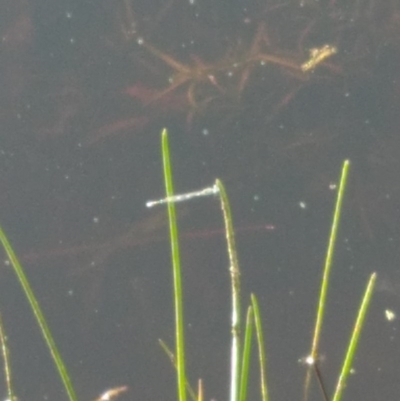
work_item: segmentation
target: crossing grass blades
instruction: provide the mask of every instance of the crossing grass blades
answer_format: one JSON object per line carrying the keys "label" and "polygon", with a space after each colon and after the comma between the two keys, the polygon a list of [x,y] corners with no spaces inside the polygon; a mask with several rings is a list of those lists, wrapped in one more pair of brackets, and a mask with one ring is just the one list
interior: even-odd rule
{"label": "crossing grass blades", "polygon": [[[162,133],[162,149],[166,198],[146,203],[148,207],[166,204],[168,210],[173,279],[173,288],[175,315],[175,344],[173,350],[162,341],[159,342],[175,366],[177,383],[177,401],[185,401],[189,398],[194,401],[204,401],[203,383],[200,379],[196,392],[187,380],[186,369],[185,341],[181,268],[175,203],[200,196],[214,195],[219,197],[225,229],[231,284],[231,325],[230,374],[229,401],[246,401],[248,383],[250,372],[250,360],[252,341],[256,341],[258,352],[260,384],[260,400],[269,401],[266,359],[260,310],[256,296],[251,294],[245,320],[242,322],[242,312],[240,274],[232,217],[228,198],[223,183],[218,179],[213,186],[195,192],[176,196],[173,189],[173,178],[168,140],[168,134],[165,129]],[[308,367],[304,385],[304,400],[308,400],[308,394],[312,376],[320,384],[322,401],[337,401],[341,400],[349,377],[360,335],[371,299],[376,278],[376,273],[371,274],[359,307],[333,395],[329,395],[324,383],[318,363],[320,338],[324,316],[331,270],[344,194],[350,165],[349,161],[345,161],[343,165],[324,266],[313,334],[309,355],[306,359]],[[66,391],[69,401],[78,400],[69,374],[55,343],[41,309],[15,253],[3,230],[0,227],[0,240],[31,307],[42,334]],[[3,358],[4,374],[8,400],[17,401],[13,384],[10,359],[4,325],[0,317],[0,340]],[[111,400],[129,389],[125,386],[110,389],[101,395],[96,401]]]}

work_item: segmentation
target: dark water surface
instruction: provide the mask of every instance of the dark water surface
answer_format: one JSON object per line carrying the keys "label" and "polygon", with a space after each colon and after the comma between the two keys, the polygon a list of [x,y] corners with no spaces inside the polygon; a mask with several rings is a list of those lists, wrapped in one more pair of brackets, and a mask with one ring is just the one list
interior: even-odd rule
{"label": "dark water surface", "polygon": [[[160,129],[169,128],[177,192],[186,192],[212,185],[217,177],[224,181],[232,204],[243,283],[243,300],[246,305],[251,291],[259,296],[264,324],[272,400],[300,400],[306,370],[298,361],[307,354],[310,346],[320,278],[336,192],[335,187],[343,159],[350,158],[351,171],[336,254],[321,347],[324,361],[320,367],[331,393],[368,276],[378,271],[379,281],[344,399],[395,400],[400,392],[399,320],[387,321],[385,310],[400,313],[399,264],[400,172],[400,7],[397,1],[382,2],[360,1],[350,8],[347,1],[161,1],[122,0],[115,2],[39,1],[5,0],[0,17],[1,49],[0,220],[23,263],[72,376],[80,400],[93,400],[108,388],[127,384],[129,390],[120,400],[176,400],[174,370],[158,343],[159,337],[173,345],[172,285],[165,208],[146,209],[146,201],[163,197]],[[192,384],[203,377],[206,399],[226,400],[228,391],[229,315],[229,274],[219,203],[211,197],[179,204],[189,373]],[[34,319],[12,272],[6,262],[0,272],[0,307],[8,334],[16,391],[21,400],[61,400],[66,398]],[[314,57],[324,49],[335,49],[337,53],[313,60],[310,49],[315,49]],[[252,384],[252,400],[258,397],[256,372]],[[309,400],[322,400],[316,384]]]}

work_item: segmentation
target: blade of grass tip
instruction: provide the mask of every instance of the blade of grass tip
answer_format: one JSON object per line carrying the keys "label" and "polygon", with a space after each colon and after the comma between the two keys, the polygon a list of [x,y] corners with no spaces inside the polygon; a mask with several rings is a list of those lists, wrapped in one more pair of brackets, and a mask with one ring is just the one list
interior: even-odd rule
{"label": "blade of grass tip", "polygon": [[[316,319],[312,342],[311,352],[309,357],[311,362],[317,360],[318,356],[319,341],[321,333],[322,325],[325,312],[325,307],[327,296],[330,274],[338,231],[344,196],[348,175],[350,163],[349,160],[345,160],[342,168],[336,203],[333,218],[324,267],[317,309]],[[311,378],[311,366],[307,369],[307,373],[304,388],[304,400],[307,400],[308,396],[309,386]]]}
{"label": "blade of grass tip", "polygon": [[4,364],[4,374],[7,391],[7,396],[8,396],[7,400],[12,401],[16,401],[18,397],[16,397],[13,389],[12,376],[10,364],[9,351],[7,344],[7,337],[5,333],[4,326],[2,318],[0,313],[0,341],[1,345]]}
{"label": "blade of grass tip", "polygon": [[240,335],[241,315],[240,292],[240,272],[236,248],[234,232],[229,200],[224,187],[220,180],[216,180],[215,184],[219,191],[220,198],[223,215],[229,260],[229,269],[231,277],[232,297],[232,312],[231,327],[232,333],[231,356],[230,401],[238,401],[240,378]]}
{"label": "blade of grass tip", "polygon": [[[175,356],[171,350],[165,342],[161,339],[159,339],[159,343],[162,348],[167,355],[175,369],[177,369],[176,359]],[[196,401],[196,395],[192,387],[188,381],[186,381],[186,388],[189,394],[190,398],[194,401]]]}
{"label": "blade of grass tip", "polygon": [[354,326],[349,344],[344,360],[341,372],[339,376],[333,399],[332,401],[340,401],[343,393],[343,391],[346,386],[348,377],[349,377],[355,353],[359,342],[360,334],[363,327],[367,311],[369,307],[373,292],[374,287],[376,280],[377,274],[373,273],[370,277],[357,315],[356,321]]}
{"label": "blade of grass tip", "polygon": [[255,326],[256,330],[258,346],[258,350],[260,367],[260,381],[262,400],[264,401],[268,401],[269,399],[267,384],[266,377],[266,361],[262,323],[258,303],[256,296],[253,294],[251,294],[251,300],[254,311]]}
{"label": "blade of grass tip", "polygon": [[253,308],[251,305],[248,307],[246,320],[244,342],[242,359],[241,376],[239,397],[239,401],[247,401],[248,380],[249,376],[249,370],[251,350],[252,341],[253,325]]}
{"label": "blade of grass tip", "polygon": [[[177,383],[178,397],[179,401],[186,401],[186,392],[185,387],[186,383],[185,360],[184,334],[183,313],[183,302],[182,287],[181,270],[178,233],[175,206],[174,202],[167,202],[170,236],[171,254],[173,269],[174,297],[176,352],[175,352],[177,363]],[[165,128],[162,133],[162,146],[163,164],[165,188],[167,198],[173,197],[174,193],[170,155],[167,130]]]}
{"label": "blade of grass tip", "polygon": [[46,321],[43,313],[35,296],[23,269],[2,228],[0,226],[0,240],[4,248],[26,296],[31,307],[42,334],[49,349],[54,362],[56,366],[69,398],[70,401],[77,401],[76,394],[66,367],[62,359]]}
{"label": "blade of grass tip", "polygon": [[202,381],[203,380],[199,379],[198,384],[198,392],[197,401],[203,401],[203,386]]}

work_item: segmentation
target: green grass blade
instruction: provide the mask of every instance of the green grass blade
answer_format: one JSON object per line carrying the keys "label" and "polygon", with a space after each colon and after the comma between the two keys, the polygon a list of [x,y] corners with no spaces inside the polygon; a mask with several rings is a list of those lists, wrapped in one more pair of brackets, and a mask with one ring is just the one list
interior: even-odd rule
{"label": "green grass blade", "polygon": [[330,274],[333,258],[337,235],[339,224],[343,201],[345,189],[347,182],[349,166],[349,162],[347,159],[343,165],[337,198],[331,230],[326,257],[318,305],[317,316],[312,345],[311,356],[315,359],[317,358],[319,342],[325,309]]}
{"label": "green grass blade", "polygon": [[[318,351],[323,320],[325,313],[325,306],[327,297],[330,274],[332,264],[336,241],[341,213],[350,164],[349,160],[346,160],[343,164],[337,197],[328,245],[320,291],[317,309],[316,320],[312,342],[310,357],[315,361],[318,357]],[[304,400],[306,400],[308,396],[309,387],[311,376],[311,368],[308,368],[304,389]]]}
{"label": "green grass blade", "polygon": [[332,401],[340,401],[349,376],[352,365],[354,358],[355,352],[358,345],[360,335],[365,319],[366,314],[372,297],[374,285],[375,285],[377,274],[373,273],[370,278],[361,303],[351,337],[350,341],[344,360],[342,368],[335,391],[334,396]]}
{"label": "green grass blade", "polygon": [[258,303],[256,296],[253,294],[251,294],[251,300],[254,312],[255,325],[256,329],[258,348],[259,359],[260,369],[260,381],[261,389],[262,401],[269,401],[268,391],[266,377],[266,360],[262,324]]}
{"label": "green grass blade", "polygon": [[[183,312],[183,301],[180,258],[177,223],[175,207],[174,202],[167,202],[170,236],[171,254],[173,269],[174,295],[175,323],[175,331],[176,351],[175,351],[177,367],[177,383],[178,397],[179,401],[186,401],[186,395],[185,348],[184,335]],[[166,192],[166,197],[169,198],[174,195],[171,164],[167,130],[165,128],[162,133],[162,146],[163,164],[165,188]]]}
{"label": "green grass blade", "polygon": [[216,180],[215,185],[218,187],[225,226],[225,230],[229,260],[229,269],[231,277],[232,297],[232,310],[231,327],[232,333],[231,356],[231,367],[230,390],[230,401],[238,401],[239,393],[240,375],[240,336],[241,314],[240,291],[240,272],[236,248],[232,217],[230,207],[229,200],[224,187],[220,180]]}
{"label": "green grass blade", "polygon": [[14,392],[13,387],[11,368],[9,354],[9,350],[7,344],[7,337],[5,333],[3,322],[1,315],[0,316],[0,340],[3,358],[4,364],[4,372],[5,382],[7,390],[7,400],[12,401],[16,401],[17,399]]}
{"label": "green grass blade", "polygon": [[253,307],[249,305],[247,312],[244,341],[242,360],[241,376],[239,398],[240,401],[247,401],[248,379],[250,374],[249,370],[251,351],[252,340],[253,328],[253,320],[254,316],[253,311]]}
{"label": "green grass blade", "polygon": [[4,232],[0,226],[0,240],[4,248],[21,285],[31,307],[46,343],[50,351],[50,353],[56,366],[67,393],[70,401],[77,401],[77,399],[70,377],[52,336],[38,302],[33,292],[23,269]]}

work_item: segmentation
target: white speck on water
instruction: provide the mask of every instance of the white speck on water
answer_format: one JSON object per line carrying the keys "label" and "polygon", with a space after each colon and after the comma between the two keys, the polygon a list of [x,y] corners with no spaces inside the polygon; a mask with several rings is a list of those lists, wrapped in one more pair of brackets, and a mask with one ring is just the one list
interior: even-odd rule
{"label": "white speck on water", "polygon": [[391,322],[395,320],[396,320],[397,316],[395,312],[394,311],[390,309],[386,309],[384,312],[386,320]]}
{"label": "white speck on water", "polygon": [[302,209],[307,209],[308,206],[306,202],[302,201],[299,202],[299,207]]}

